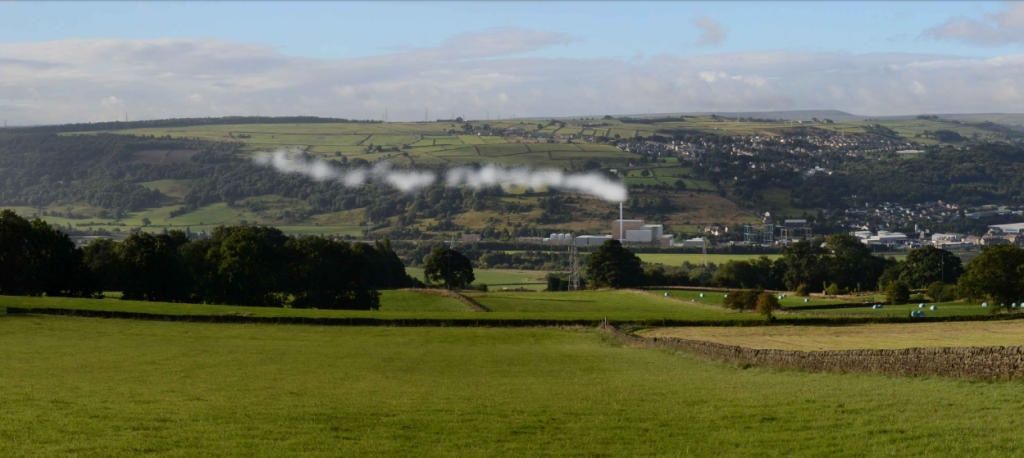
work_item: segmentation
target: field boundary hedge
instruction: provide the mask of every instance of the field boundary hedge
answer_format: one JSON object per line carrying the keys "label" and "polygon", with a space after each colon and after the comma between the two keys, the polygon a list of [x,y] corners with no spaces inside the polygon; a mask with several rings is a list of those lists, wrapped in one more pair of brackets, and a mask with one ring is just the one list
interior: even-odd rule
{"label": "field boundary hedge", "polygon": [[[769,325],[765,320],[701,320],[667,319],[626,320],[535,318],[490,318],[494,314],[480,313],[481,318],[435,318],[347,317],[253,316],[247,313],[201,314],[168,314],[121,311],[40,307],[7,307],[7,314],[30,314],[146,320],[221,323],[247,323],[343,326],[456,327],[512,327],[599,326],[605,323],[615,326],[644,327],[715,327],[760,326]],[[994,321],[1024,319],[1024,313],[992,315],[957,315],[937,317],[881,316],[871,317],[859,316],[777,317],[772,325],[817,326],[832,326],[872,324],[985,321]]]}
{"label": "field boundary hedge", "polygon": [[775,368],[797,368],[820,372],[851,372],[870,373],[895,376],[937,376],[972,379],[1024,379],[1024,347],[974,347],[918,348],[883,350],[846,350],[806,351],[750,348],[703,341],[675,338],[647,338],[625,333],[609,325],[600,328],[624,344],[631,347],[674,349],[721,361]]}

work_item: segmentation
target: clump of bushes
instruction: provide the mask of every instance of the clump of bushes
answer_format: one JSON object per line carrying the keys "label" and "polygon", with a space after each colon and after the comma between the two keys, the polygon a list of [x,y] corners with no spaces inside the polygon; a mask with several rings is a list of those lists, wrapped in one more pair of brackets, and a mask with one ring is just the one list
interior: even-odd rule
{"label": "clump of bushes", "polygon": [[731,293],[725,298],[724,303],[727,307],[736,310],[753,310],[757,308],[758,298],[764,291],[759,289],[749,289]]}
{"label": "clump of bushes", "polygon": [[488,290],[488,285],[485,283],[480,283],[475,286],[475,290],[482,292],[487,292]]}
{"label": "clump of bushes", "polygon": [[757,313],[761,314],[768,322],[774,321],[773,311],[780,309],[780,305],[777,297],[772,292],[763,292],[757,296],[756,309]]}
{"label": "clump of bushes", "polygon": [[910,297],[910,289],[908,284],[900,279],[889,283],[885,290],[887,300],[889,304],[897,305],[906,303]]}
{"label": "clump of bushes", "polygon": [[800,284],[796,289],[796,293],[797,295],[802,297],[806,297],[810,295],[810,289],[808,285],[806,284]]}
{"label": "clump of bushes", "polygon": [[835,296],[839,295],[840,292],[839,287],[836,283],[832,283],[832,284],[827,286],[824,291],[827,296]]}
{"label": "clump of bushes", "polygon": [[957,296],[957,291],[955,285],[948,285],[938,281],[936,281],[929,285],[927,289],[927,295],[933,302],[950,302],[956,300]]}

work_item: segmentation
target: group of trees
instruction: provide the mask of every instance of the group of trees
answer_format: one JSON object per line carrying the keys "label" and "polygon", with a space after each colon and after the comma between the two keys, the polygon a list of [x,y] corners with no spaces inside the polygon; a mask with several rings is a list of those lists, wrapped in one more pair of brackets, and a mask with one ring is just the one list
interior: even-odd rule
{"label": "group of trees", "polygon": [[20,217],[11,210],[2,210],[0,214],[0,294],[10,295],[91,297],[101,293],[96,281],[90,281],[90,274],[83,264],[83,254],[67,235],[38,220],[30,222]]}
{"label": "group of trees", "polygon": [[96,241],[85,248],[85,263],[104,283],[105,289],[122,291],[124,299],[277,307],[287,305],[296,308],[352,309],[377,309],[379,305],[377,289],[414,286],[415,281],[405,273],[404,265],[385,240],[374,245],[334,241],[318,236],[289,238],[275,228],[246,226],[230,226],[213,229],[210,239],[191,241],[179,230],[160,235],[142,233],[130,235],[124,242]]}
{"label": "group of trees", "polygon": [[847,234],[836,234],[828,237],[823,245],[813,241],[801,241],[783,249],[781,258],[774,260],[764,257],[749,261],[731,261],[723,265],[716,273],[712,281],[715,286],[746,288],[760,288],[778,290],[796,290],[803,285],[811,291],[823,291],[831,285],[841,291],[862,291],[875,289],[879,279],[894,262],[872,254],[870,249],[857,239]]}
{"label": "group of trees", "polygon": [[67,236],[39,220],[29,222],[6,209],[0,215],[0,294],[91,297],[100,295],[102,291],[121,291],[123,299],[275,307],[339,309],[379,309],[379,289],[415,286],[420,283],[407,275],[403,264],[386,239],[373,245],[340,242],[316,236],[297,238],[287,237],[280,230],[266,227],[240,226],[220,227],[212,231],[211,238],[192,241],[181,230],[159,235],[144,233],[133,234],[120,243],[105,239],[96,240],[82,251]]}

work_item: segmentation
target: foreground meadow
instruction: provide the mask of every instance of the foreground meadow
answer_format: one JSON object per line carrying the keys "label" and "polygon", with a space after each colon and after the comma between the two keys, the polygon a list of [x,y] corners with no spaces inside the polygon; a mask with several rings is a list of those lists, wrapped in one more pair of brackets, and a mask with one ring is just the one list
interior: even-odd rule
{"label": "foreground meadow", "polygon": [[854,374],[825,374],[746,368],[658,350],[624,348],[595,331],[551,329],[379,328],[205,324],[8,315],[0,318],[0,457],[80,456],[266,456],[779,456],[1017,456],[1024,452],[1023,421],[1017,413],[1024,398],[1019,382],[976,382],[931,378],[899,378]]}

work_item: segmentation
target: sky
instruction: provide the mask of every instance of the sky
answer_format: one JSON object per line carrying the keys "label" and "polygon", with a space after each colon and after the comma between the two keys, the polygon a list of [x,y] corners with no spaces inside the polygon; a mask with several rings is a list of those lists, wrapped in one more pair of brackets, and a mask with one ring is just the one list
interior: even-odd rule
{"label": "sky", "polygon": [[996,2],[581,2],[235,2],[0,2],[0,115],[12,125],[101,121],[129,119],[239,115],[310,115],[365,119],[407,121],[462,116],[471,119],[619,114],[836,109],[863,115],[1007,112],[1024,112],[1024,3]]}

